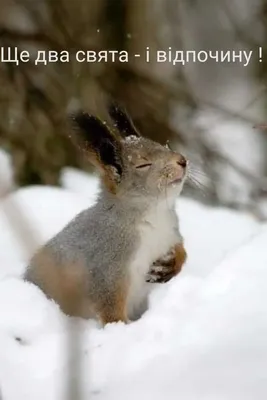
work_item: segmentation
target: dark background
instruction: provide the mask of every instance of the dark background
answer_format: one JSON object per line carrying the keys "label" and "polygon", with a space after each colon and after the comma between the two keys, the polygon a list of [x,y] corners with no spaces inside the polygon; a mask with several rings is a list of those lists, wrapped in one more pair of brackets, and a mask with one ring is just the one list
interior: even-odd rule
{"label": "dark background", "polygon": [[[12,155],[16,182],[20,185],[44,184],[57,185],[62,167],[71,166],[91,171],[91,166],[72,145],[66,133],[66,115],[73,105],[78,105],[105,118],[105,105],[108,97],[114,97],[126,107],[142,134],[164,143],[170,141],[171,146],[180,148],[188,155],[195,167],[195,181],[188,183],[185,193],[206,203],[245,209],[264,219],[266,213],[267,137],[264,129],[255,129],[254,125],[267,122],[266,111],[266,26],[267,0],[254,1],[244,0],[229,1],[171,0],[0,0],[1,13],[0,22],[0,46],[28,50],[34,58],[28,63],[0,63],[0,145]],[[73,57],[69,63],[34,63],[37,50],[66,50],[72,55],[79,50],[126,50],[130,55],[136,53],[143,54],[148,45],[152,55],[158,50],[185,50],[225,51],[253,50],[253,55],[248,66],[241,62],[217,63],[213,60],[184,64],[158,63],[153,59],[147,64],[143,58],[130,58],[128,63],[113,62],[99,63],[77,63]],[[263,46],[263,59],[260,63],[257,55],[259,46]]]}

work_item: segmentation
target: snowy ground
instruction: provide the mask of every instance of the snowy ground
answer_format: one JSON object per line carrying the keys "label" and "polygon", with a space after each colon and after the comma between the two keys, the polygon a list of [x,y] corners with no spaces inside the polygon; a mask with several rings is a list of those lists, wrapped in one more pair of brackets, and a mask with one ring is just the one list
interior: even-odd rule
{"label": "snowy ground", "polygon": [[[169,283],[156,288],[152,294],[150,308],[141,320],[126,326],[122,324],[111,324],[102,329],[91,321],[79,321],[82,332],[82,342],[80,352],[82,366],[79,375],[84,399],[93,398],[101,400],[137,399],[170,400],[265,400],[267,396],[267,225],[261,225],[246,214],[239,214],[225,209],[213,210],[192,201],[180,199],[177,205],[189,258],[183,272]],[[65,384],[69,384],[67,344],[67,319],[53,302],[48,301],[37,288],[20,280],[19,276],[34,249],[58,231],[77,213],[94,202],[98,181],[72,169],[66,169],[62,175],[62,189],[35,187],[14,191],[0,203],[0,386],[4,400],[62,400],[65,393]],[[25,249],[11,227],[5,213],[8,209],[14,214],[17,205],[24,211],[24,216],[30,223],[34,239]],[[9,179],[5,184],[5,192],[13,188]]]}

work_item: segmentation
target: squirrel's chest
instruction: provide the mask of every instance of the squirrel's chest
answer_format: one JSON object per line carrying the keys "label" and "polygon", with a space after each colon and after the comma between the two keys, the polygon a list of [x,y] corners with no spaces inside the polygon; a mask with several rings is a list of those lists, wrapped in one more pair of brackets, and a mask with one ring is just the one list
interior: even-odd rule
{"label": "squirrel's chest", "polygon": [[139,240],[137,248],[131,261],[129,270],[130,276],[130,284],[128,296],[128,315],[131,317],[136,312],[139,316],[139,308],[144,306],[147,297],[152,285],[146,282],[145,277],[154,261],[163,256],[181,239],[178,228],[178,222],[176,214],[167,209],[161,210],[158,206],[155,210],[151,210],[143,219],[138,227]]}
{"label": "squirrel's chest", "polygon": [[131,263],[131,269],[133,274],[140,274],[142,275],[148,272],[149,268],[154,261],[166,254],[173,245],[176,244],[179,239],[178,222],[175,212],[168,209],[162,209],[158,206],[145,215],[138,227],[139,241],[136,251]]}

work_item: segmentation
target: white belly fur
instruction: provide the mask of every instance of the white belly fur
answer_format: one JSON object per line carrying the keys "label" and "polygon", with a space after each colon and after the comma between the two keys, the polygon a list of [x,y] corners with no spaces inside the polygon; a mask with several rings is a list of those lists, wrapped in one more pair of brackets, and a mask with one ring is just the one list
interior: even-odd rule
{"label": "white belly fur", "polygon": [[149,293],[154,284],[145,282],[145,278],[153,262],[167,253],[172,246],[177,243],[180,239],[178,228],[178,222],[176,214],[170,210],[166,202],[158,203],[155,207],[151,209],[143,219],[139,227],[140,239],[140,245],[135,255],[130,264],[130,286],[128,296],[127,309],[129,319],[135,319],[140,313],[147,299]]}

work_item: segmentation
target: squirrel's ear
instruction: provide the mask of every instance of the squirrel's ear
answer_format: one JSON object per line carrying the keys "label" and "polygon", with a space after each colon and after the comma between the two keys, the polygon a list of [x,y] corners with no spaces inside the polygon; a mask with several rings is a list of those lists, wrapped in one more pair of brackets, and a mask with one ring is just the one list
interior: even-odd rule
{"label": "squirrel's ear", "polygon": [[83,150],[84,150],[89,157],[91,162],[97,167],[101,169],[103,173],[110,176],[108,177],[118,180],[122,174],[122,169],[121,144],[105,124],[97,117],[84,112],[78,112],[78,113],[70,117],[72,128],[72,132],[71,137],[76,144]]}
{"label": "squirrel's ear", "polygon": [[116,127],[119,133],[124,137],[131,136],[135,136],[140,137],[140,135],[138,131],[135,127],[131,119],[127,113],[125,109],[124,109],[115,102],[112,102],[109,106],[109,114],[112,119],[114,122],[114,127]]}

